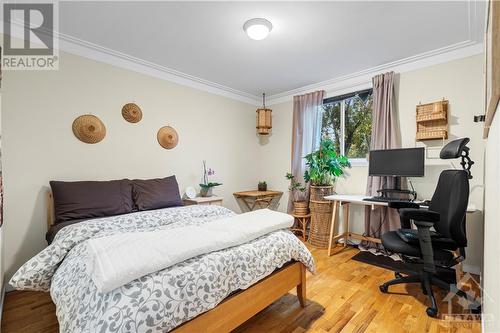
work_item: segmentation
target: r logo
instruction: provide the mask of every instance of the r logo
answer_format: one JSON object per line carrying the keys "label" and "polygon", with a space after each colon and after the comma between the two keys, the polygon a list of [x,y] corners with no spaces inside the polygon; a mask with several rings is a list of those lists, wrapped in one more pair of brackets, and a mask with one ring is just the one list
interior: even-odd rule
{"label": "r logo", "polygon": [[[4,15],[3,19],[4,23],[4,55],[10,56],[29,55],[39,56],[40,55],[53,55],[54,41],[54,17],[53,4],[49,3],[38,4],[36,3],[31,4],[23,3],[11,3],[9,4],[4,4]],[[11,38],[12,24],[18,24],[23,26],[24,38],[24,45],[20,48],[13,48]],[[33,37],[35,37],[44,44],[45,47],[32,47]],[[35,27],[33,22],[35,15],[41,15],[43,21]],[[14,22],[13,17],[14,12],[17,18],[23,17],[18,22]]]}

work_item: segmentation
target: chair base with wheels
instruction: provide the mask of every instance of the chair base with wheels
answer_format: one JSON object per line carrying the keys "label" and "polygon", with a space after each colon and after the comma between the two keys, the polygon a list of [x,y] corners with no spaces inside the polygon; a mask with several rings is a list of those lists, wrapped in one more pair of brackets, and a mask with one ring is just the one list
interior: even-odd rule
{"label": "chair base with wheels", "polygon": [[395,279],[386,282],[379,286],[380,291],[387,294],[389,290],[389,286],[400,284],[413,283],[420,283],[423,294],[428,296],[430,302],[430,306],[426,310],[427,315],[431,317],[436,317],[438,313],[438,307],[432,288],[433,285],[445,290],[454,292],[457,296],[465,298],[470,303],[469,308],[472,313],[481,313],[481,305],[470,295],[459,289],[456,289],[455,285],[449,283],[432,274],[425,272],[420,274],[408,275],[406,276],[396,271],[395,275]]}

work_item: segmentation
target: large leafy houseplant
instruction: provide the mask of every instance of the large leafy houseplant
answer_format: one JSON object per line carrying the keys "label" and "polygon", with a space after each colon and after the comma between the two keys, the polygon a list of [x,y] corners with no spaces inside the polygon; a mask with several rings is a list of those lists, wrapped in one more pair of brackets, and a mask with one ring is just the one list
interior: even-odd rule
{"label": "large leafy houseplant", "polygon": [[347,157],[336,153],[334,142],[330,139],[325,139],[320,142],[319,149],[305,156],[307,168],[309,169],[305,171],[304,176],[305,181],[310,183],[313,186],[330,186],[334,184],[336,178],[344,174],[344,169],[349,167],[351,167],[350,163]]}

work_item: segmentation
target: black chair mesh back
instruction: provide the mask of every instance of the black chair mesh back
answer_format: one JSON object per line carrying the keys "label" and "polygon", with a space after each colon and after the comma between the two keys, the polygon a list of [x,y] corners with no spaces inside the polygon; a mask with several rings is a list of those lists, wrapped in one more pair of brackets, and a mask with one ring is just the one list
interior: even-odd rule
{"label": "black chair mesh back", "polygon": [[454,240],[459,247],[467,247],[467,241],[465,227],[465,220],[469,194],[469,185],[467,172],[463,170],[446,170],[441,172],[437,186],[430,203],[429,209],[440,213],[440,221],[435,226],[436,231],[445,236]]}

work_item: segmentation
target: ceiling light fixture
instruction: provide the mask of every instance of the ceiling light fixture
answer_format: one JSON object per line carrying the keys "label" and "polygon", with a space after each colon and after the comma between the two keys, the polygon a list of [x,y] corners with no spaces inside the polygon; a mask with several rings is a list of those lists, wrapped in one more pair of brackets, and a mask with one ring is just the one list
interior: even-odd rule
{"label": "ceiling light fixture", "polygon": [[254,18],[245,22],[242,29],[247,33],[248,37],[254,40],[262,40],[266,38],[269,34],[273,27],[270,21],[262,18]]}

